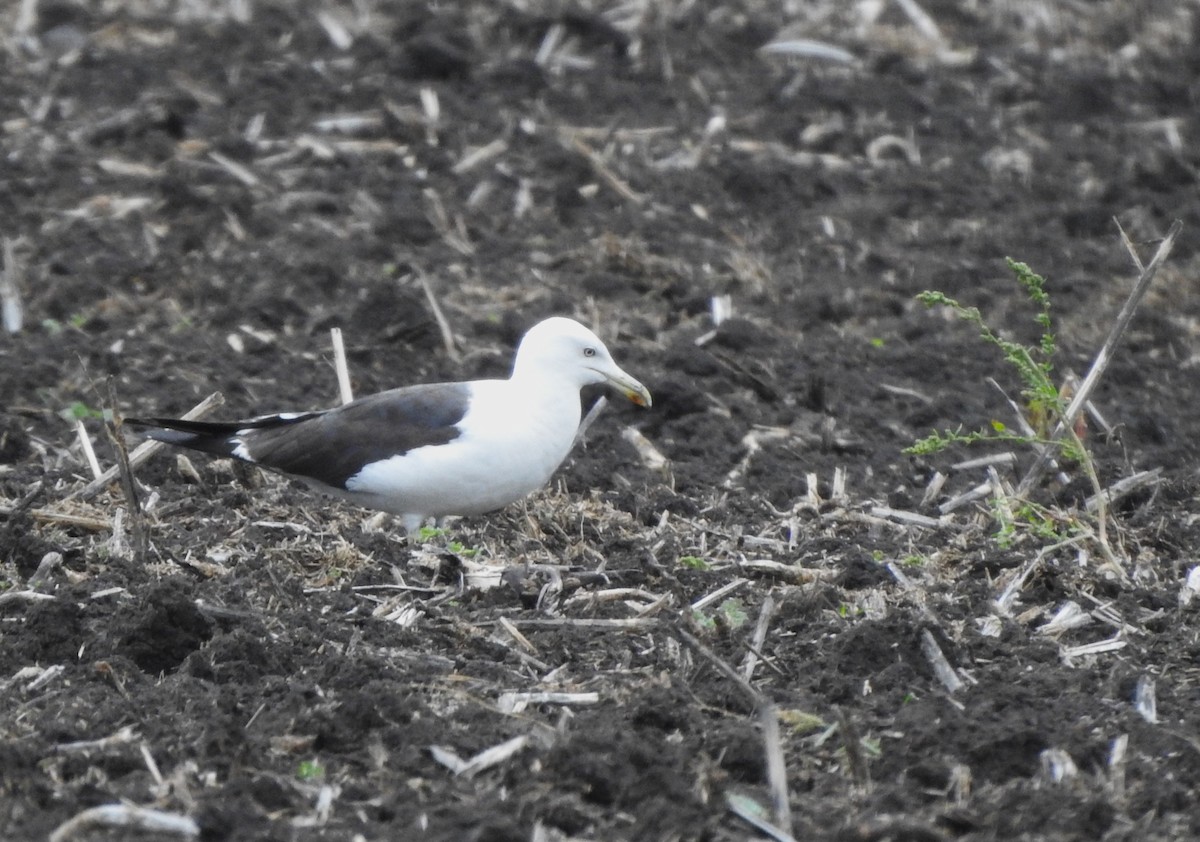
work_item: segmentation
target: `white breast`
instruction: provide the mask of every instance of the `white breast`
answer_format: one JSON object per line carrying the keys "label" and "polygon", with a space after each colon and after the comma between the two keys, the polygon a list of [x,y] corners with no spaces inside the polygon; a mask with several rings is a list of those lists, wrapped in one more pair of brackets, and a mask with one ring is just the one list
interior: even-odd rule
{"label": "white breast", "polygon": [[470,408],[458,426],[462,434],[446,444],[421,447],[402,455],[368,464],[346,483],[351,495],[370,498],[370,505],[398,514],[432,516],[477,514],[500,508],[543,486],[569,453],[581,418],[578,388],[544,385],[532,389],[509,380],[473,382]]}

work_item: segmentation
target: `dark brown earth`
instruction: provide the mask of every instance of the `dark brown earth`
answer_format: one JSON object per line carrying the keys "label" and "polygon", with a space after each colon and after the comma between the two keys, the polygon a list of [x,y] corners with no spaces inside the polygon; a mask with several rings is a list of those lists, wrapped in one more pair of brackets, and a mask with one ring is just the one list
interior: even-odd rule
{"label": "dark brown earth", "polygon": [[[24,329],[0,335],[0,838],[38,841],[93,806],[125,804],[175,818],[174,830],[69,828],[58,838],[253,840],[723,840],[767,838],[730,807],[756,805],[781,840],[1167,840],[1200,836],[1200,616],[1187,583],[1200,537],[1198,356],[1200,21],[1192,4],[1106,0],[1085,4],[924,2],[942,42],[894,5],[774,2],[554,3],[42,2],[0,11],[0,228],[23,301]],[[328,329],[344,329],[357,394],[413,382],[502,375],[521,331],[551,313],[595,324],[621,364],[655,392],[651,413],[612,402],[545,494],[408,545],[395,524],[226,462],[161,454],[136,467],[141,524],[116,483],[90,499],[79,494],[91,477],[69,416],[82,415],[105,468],[117,460],[99,414],[179,414],[219,390],[221,418],[336,403]],[[1117,433],[1087,437],[1104,487],[1146,469],[1162,476],[1111,506],[1108,561],[1081,504],[1092,488],[1076,466],[1065,484],[1041,483],[1006,539],[991,496],[922,527],[879,508],[939,518],[939,504],[989,479],[986,467],[950,470],[960,459],[1012,450],[994,482],[1015,486],[1033,459],[1032,446],[997,444],[917,459],[901,451],[932,429],[1013,425],[1018,378],[972,328],[913,299],[936,288],[976,306],[1009,338],[1037,341],[1032,309],[1003,263],[1011,255],[1047,276],[1059,348],[1054,377],[1085,373],[1137,275],[1113,218],[1147,261],[1175,218],[1185,225],[1093,398]],[[764,44],[802,37],[850,51],[855,61],[763,53]],[[453,763],[515,739],[511,753],[454,773]],[[447,353],[423,282],[449,321],[460,356]],[[735,316],[711,333],[710,300],[728,294]],[[631,428],[668,461],[659,467],[623,433]],[[780,748],[785,777],[768,774],[769,746]],[[936,471],[949,476],[934,500],[922,499]]]}

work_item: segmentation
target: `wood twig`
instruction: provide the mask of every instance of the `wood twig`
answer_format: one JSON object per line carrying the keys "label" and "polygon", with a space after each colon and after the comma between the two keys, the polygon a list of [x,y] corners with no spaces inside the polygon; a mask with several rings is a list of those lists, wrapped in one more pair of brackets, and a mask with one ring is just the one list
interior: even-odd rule
{"label": "wood twig", "polygon": [[747,584],[749,580],[745,578],[736,578],[696,600],[691,605],[692,610],[696,611],[700,611],[719,602],[727,597]]}
{"label": "wood twig", "polygon": [[948,522],[945,516],[938,518],[931,517],[908,511],[898,510],[885,506],[875,506],[870,509],[870,514],[875,517],[893,521],[899,523],[927,529],[939,529]]}
{"label": "wood twig", "polygon": [[132,525],[133,541],[133,559],[139,563],[144,559],[149,546],[149,540],[143,511],[138,497],[129,455],[121,430],[121,421],[116,412],[117,401],[111,376],[107,382],[109,402],[111,413],[105,424],[106,431],[114,448],[121,487],[129,512]]}
{"label": "wood twig", "polygon": [[742,794],[731,792],[727,792],[725,797],[727,806],[731,812],[754,827],[761,833],[778,842],[797,842],[794,836],[789,832],[768,822],[762,815],[763,811],[761,805],[754,799]]}
{"label": "wood twig", "polygon": [[56,599],[55,595],[32,590],[23,590],[21,591],[7,591],[0,594],[0,605],[24,600],[32,602],[47,601],[52,601]]}
{"label": "wood twig", "polygon": [[597,629],[634,631],[658,628],[663,624],[656,618],[646,617],[636,618],[537,618],[515,619],[511,622],[518,628],[556,628],[567,627]]}
{"label": "wood twig", "polygon": [[[1158,467],[1150,470],[1146,470],[1133,474],[1118,481],[1102,491],[1103,502],[1110,505],[1114,502],[1146,486],[1156,486],[1161,482],[1162,468]],[[1089,511],[1096,511],[1102,503],[1096,494],[1085,501],[1085,508]]]}
{"label": "wood twig", "polygon": [[730,665],[698,639],[682,628],[677,628],[676,633],[682,642],[706,660],[739,689],[756,710],[768,703],[764,696]]}
{"label": "wood twig", "polygon": [[935,676],[951,695],[961,689],[964,683],[948,660],[932,634],[928,629],[923,629],[921,637],[921,650],[930,664]]}
{"label": "wood twig", "polygon": [[103,475],[103,471],[100,467],[96,454],[89,435],[81,419],[76,419],[75,428],[76,436],[79,442],[85,458],[91,472],[93,479],[97,479]]}
{"label": "wood twig", "polygon": [[1144,268],[1130,295],[1120,311],[1108,336],[1096,356],[1090,369],[1051,434],[1047,443],[1041,448],[1037,459],[1020,482],[1016,490],[1017,496],[1025,496],[1040,479],[1052,461],[1057,450],[1057,443],[1074,425],[1080,413],[1096,388],[1111,359],[1117,344],[1125,332],[1159,268],[1169,255],[1182,226],[1182,221],[1176,220],[1161,243],[1150,263]]}
{"label": "wood twig", "polygon": [[[111,521],[105,519],[59,512],[43,509],[28,509],[27,513],[29,517],[38,522],[59,524],[63,526],[79,528],[97,532],[109,531],[112,527]],[[17,506],[0,506],[0,516],[14,518],[26,511]]]}
{"label": "wood twig", "polygon": [[843,709],[839,705],[835,710],[837,721],[850,771],[856,783],[865,789],[869,789],[871,782],[868,764],[862,749],[861,738],[857,727]]}
{"label": "wood twig", "polygon": [[49,836],[49,842],[65,842],[82,834],[93,828],[130,828],[157,834],[173,834],[189,838],[199,837],[200,829],[194,820],[188,817],[128,804],[108,804],[86,809],[57,827]]}
{"label": "wood twig", "polygon": [[[71,493],[64,498],[65,501],[90,499],[95,496],[120,475],[119,466],[113,466],[83,488]],[[181,417],[185,420],[195,420],[224,404],[224,396],[219,392],[214,392]],[[134,449],[129,455],[130,468],[136,468],[160,450],[167,446],[158,441],[146,441]]]}
{"label": "wood twig", "polygon": [[581,155],[590,165],[595,173],[615,192],[624,199],[636,206],[642,206],[646,201],[646,197],[636,191],[610,168],[599,153],[594,150],[578,136],[572,136],[570,140],[569,148]]}
{"label": "wood twig", "polygon": [[779,726],[778,713],[774,705],[768,701],[759,706],[758,715],[764,746],[768,789],[770,794],[773,820],[776,826],[789,831],[792,827],[792,819],[786,766]]}
{"label": "wood twig", "polygon": [[992,485],[988,482],[982,482],[974,487],[947,500],[938,506],[938,510],[944,515],[952,512],[968,503],[981,499],[992,493]]}
{"label": "wood twig", "polygon": [[445,350],[449,358],[456,363],[460,361],[461,357],[449,322],[442,310],[426,274],[418,271],[418,277],[439,329]]}
{"label": "wood twig", "polygon": [[209,158],[221,167],[233,177],[247,187],[254,188],[260,184],[260,179],[251,169],[216,151],[210,151],[208,154]]}
{"label": "wood twig", "polygon": [[608,405],[608,401],[606,397],[602,395],[596,401],[588,411],[578,427],[574,444],[577,445],[584,441],[587,431]]}
{"label": "wood twig", "polygon": [[7,545],[11,536],[17,528],[24,516],[33,517],[33,504],[42,494],[44,487],[44,480],[38,480],[12,506],[0,506],[0,515],[9,520],[0,531],[0,544]]}
{"label": "wood twig", "polygon": [[[1010,450],[1002,453],[991,454],[955,463],[950,466],[950,470],[958,472],[991,466],[1014,466],[1018,460],[1016,454]],[[1018,422],[1027,425],[1023,416],[1018,411],[1017,416]],[[1023,428],[1023,434],[1033,437],[1034,433],[1030,427],[1027,431]],[[999,388],[995,381],[990,378],[991,383]]]}
{"label": "wood twig", "polygon": [[742,674],[746,681],[750,682],[760,659],[760,653],[763,647],[770,624],[776,610],[776,603],[773,595],[769,593],[764,597],[747,652],[742,664]]}

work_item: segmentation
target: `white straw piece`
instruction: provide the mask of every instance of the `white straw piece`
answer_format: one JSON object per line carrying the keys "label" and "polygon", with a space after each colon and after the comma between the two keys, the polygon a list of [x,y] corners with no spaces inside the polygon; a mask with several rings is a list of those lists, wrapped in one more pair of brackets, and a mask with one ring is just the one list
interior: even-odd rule
{"label": "white straw piece", "polygon": [[847,50],[828,43],[807,39],[788,39],[769,43],[760,48],[759,52],[770,55],[776,55],[817,59],[845,63],[852,63],[856,61],[855,56]]}
{"label": "white straw piece", "polygon": [[49,835],[49,842],[62,842],[80,836],[93,828],[124,828],[152,833],[160,838],[167,833],[188,838],[199,837],[200,829],[196,822],[189,817],[128,804],[107,804],[86,809],[58,827]]}
{"label": "white straw piece", "polygon": [[93,479],[98,479],[103,475],[103,471],[100,466],[88,434],[81,420],[76,419],[76,432],[82,449],[87,462],[92,473]]}
{"label": "white straw piece", "polygon": [[3,260],[3,268],[0,272],[0,308],[4,330],[8,333],[13,334],[20,332],[23,326],[23,307],[20,292],[21,267],[17,263],[13,241],[7,237],[2,240]]}
{"label": "white straw piece", "polygon": [[334,353],[336,374],[338,383],[340,399],[343,405],[354,401],[342,332],[340,328],[334,327],[331,331],[331,339]]}

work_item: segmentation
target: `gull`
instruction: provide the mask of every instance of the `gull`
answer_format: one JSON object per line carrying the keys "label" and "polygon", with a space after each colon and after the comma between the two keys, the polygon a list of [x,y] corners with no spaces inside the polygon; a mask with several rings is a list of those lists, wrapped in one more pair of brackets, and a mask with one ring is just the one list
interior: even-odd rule
{"label": "gull", "polygon": [[431,518],[481,514],[501,508],[544,486],[572,449],[581,420],[580,388],[592,384],[607,384],[639,406],[651,407],[651,396],[647,388],[619,367],[602,341],[578,321],[554,316],[535,325],[520,340],[510,378],[412,385],[364,397],[331,409],[270,414],[233,422],[208,422],[169,418],[125,419],[149,438],[172,445],[240,460],[304,481],[316,489],[364,507],[397,515],[410,534]]}

